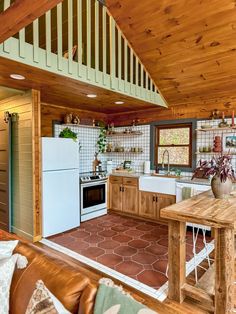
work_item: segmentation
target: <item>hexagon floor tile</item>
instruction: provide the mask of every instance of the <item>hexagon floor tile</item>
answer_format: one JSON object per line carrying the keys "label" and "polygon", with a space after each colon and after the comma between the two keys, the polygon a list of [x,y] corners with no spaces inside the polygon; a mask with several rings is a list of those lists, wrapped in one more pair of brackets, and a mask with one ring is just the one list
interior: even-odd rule
{"label": "hexagon floor tile", "polygon": [[[166,269],[168,257],[168,227],[154,222],[148,222],[143,220],[139,220],[129,217],[120,216],[113,213],[81,223],[80,227],[48,238],[54,242],[85,256],[90,258],[110,268],[150,286],[157,289],[167,281],[166,273]],[[191,232],[187,232],[187,253],[186,260],[193,258],[192,247],[193,249]],[[204,245],[200,234],[197,243],[197,252],[201,250]]]}

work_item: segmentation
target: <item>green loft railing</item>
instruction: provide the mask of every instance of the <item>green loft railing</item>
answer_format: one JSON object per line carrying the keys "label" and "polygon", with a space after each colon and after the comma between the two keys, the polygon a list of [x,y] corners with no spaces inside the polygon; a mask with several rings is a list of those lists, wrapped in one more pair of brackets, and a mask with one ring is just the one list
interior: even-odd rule
{"label": "green loft railing", "polygon": [[[167,107],[167,104],[163,98],[141,62],[116,24],[114,20],[105,7],[98,0],[65,0],[54,8],[12,37],[0,45],[0,56],[7,58],[32,66],[58,74],[111,90],[149,102],[161,106]],[[4,0],[2,9],[6,10],[11,4],[11,0]]]}

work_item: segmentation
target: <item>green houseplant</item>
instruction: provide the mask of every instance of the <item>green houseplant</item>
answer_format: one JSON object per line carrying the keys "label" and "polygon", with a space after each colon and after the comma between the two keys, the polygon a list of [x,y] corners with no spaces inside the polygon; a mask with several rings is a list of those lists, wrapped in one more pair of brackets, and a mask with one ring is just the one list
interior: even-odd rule
{"label": "green houseplant", "polygon": [[60,132],[59,137],[62,138],[70,138],[74,140],[75,142],[77,139],[77,134],[71,130],[71,129],[67,127],[68,128],[66,128]]}
{"label": "green houseplant", "polygon": [[105,153],[106,149],[107,140],[106,133],[107,133],[105,128],[103,125],[101,128],[100,126],[100,131],[97,142],[98,153]]}

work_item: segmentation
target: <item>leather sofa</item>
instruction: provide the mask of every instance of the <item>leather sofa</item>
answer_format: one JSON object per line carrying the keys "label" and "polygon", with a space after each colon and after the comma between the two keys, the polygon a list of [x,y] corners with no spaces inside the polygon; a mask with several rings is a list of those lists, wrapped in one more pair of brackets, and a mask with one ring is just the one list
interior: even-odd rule
{"label": "leather sofa", "polygon": [[76,264],[72,266],[67,262],[53,256],[53,255],[41,248],[29,243],[19,242],[19,243],[13,253],[19,253],[27,257],[28,261],[28,266],[24,269],[16,269],[13,276],[10,294],[10,314],[24,314],[35,287],[35,284],[38,279],[42,279],[46,286],[63,304],[71,313],[82,314],[88,314],[92,313],[94,303],[97,290],[97,284],[92,282],[89,277],[81,273],[81,269]]}

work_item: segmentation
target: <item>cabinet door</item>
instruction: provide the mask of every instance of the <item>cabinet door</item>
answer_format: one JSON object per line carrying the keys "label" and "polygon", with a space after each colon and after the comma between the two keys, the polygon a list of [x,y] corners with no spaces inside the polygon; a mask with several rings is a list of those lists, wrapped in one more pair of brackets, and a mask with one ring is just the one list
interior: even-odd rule
{"label": "cabinet door", "polygon": [[137,186],[133,186],[123,185],[122,191],[122,208],[123,212],[138,214],[138,190]]}
{"label": "cabinet door", "polygon": [[176,197],[174,195],[162,194],[156,194],[157,198],[157,218],[164,221],[168,221],[167,220],[161,219],[160,216],[160,211],[161,209],[171,205],[175,203],[176,203]]}
{"label": "cabinet door", "polygon": [[140,216],[155,219],[156,217],[156,211],[157,213],[156,206],[156,196],[154,193],[146,192],[141,191],[139,194],[139,214]]}
{"label": "cabinet door", "polygon": [[122,211],[122,186],[118,183],[110,183],[109,187],[110,203],[110,209],[117,211]]}

